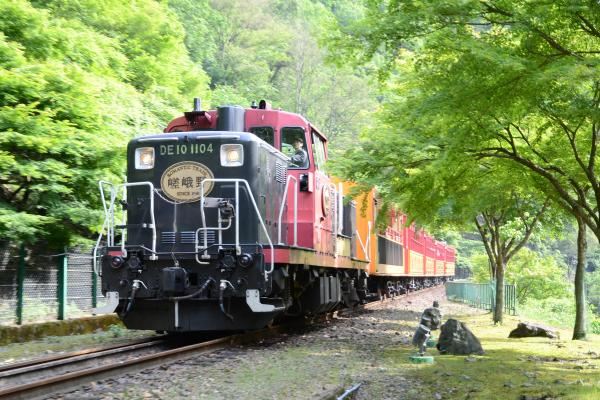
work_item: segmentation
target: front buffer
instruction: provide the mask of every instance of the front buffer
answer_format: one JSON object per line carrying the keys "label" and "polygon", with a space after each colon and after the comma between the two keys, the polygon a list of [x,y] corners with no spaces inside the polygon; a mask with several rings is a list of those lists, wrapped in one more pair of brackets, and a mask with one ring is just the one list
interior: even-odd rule
{"label": "front buffer", "polygon": [[233,249],[220,249],[216,254],[207,254],[200,265],[193,259],[174,262],[170,260],[150,260],[143,249],[136,250],[130,249],[125,257],[120,248],[110,248],[102,260],[104,292],[118,292],[119,303],[116,310],[127,328],[175,332],[196,331],[222,331],[259,329],[269,324],[284,309],[280,299],[266,297],[271,291],[271,274],[265,274],[264,255],[261,246],[240,246],[240,255]]}

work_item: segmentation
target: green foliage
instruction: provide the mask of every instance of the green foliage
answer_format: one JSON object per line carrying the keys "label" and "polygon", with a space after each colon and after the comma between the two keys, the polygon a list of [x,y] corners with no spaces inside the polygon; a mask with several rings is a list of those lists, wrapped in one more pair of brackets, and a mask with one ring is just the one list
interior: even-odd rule
{"label": "green foliage", "polygon": [[590,304],[594,306],[596,314],[600,316],[600,269],[593,272],[586,275],[586,280],[587,298]]}
{"label": "green foliage", "polygon": [[[509,166],[518,174],[517,167],[534,176],[531,187],[547,193],[560,207],[584,216],[586,224],[598,235],[598,184],[595,178],[597,125],[599,104],[597,70],[600,60],[598,26],[600,22],[600,5],[596,2],[561,1],[557,4],[520,1],[496,3],[454,0],[438,2],[369,0],[365,19],[340,28],[330,47],[340,55],[363,62],[380,56],[386,60],[379,70],[389,85],[388,101],[378,129],[384,130],[391,139],[386,140],[379,135],[354,154],[348,162],[363,158],[382,160],[365,171],[388,165],[386,176],[398,177],[412,172],[403,157],[407,152],[413,167],[424,160],[463,157],[463,162],[497,169],[500,161],[511,160]],[[405,142],[412,146],[409,151],[372,157],[371,149],[398,149]],[[404,142],[394,137],[403,133]]]}
{"label": "green foliage", "polygon": [[455,261],[457,279],[468,278],[472,276],[473,268],[471,261],[472,257],[477,253],[482,253],[485,251],[479,234],[463,233],[450,229],[442,229],[432,231],[433,236],[440,240],[444,241],[456,249],[456,263]]}
{"label": "green foliage", "polygon": [[470,257],[469,262],[471,267],[472,275],[472,279],[476,282],[482,283],[489,282],[491,278],[491,274],[490,261],[485,253],[476,253]]}
{"label": "green foliage", "polygon": [[[518,312],[520,317],[540,321],[553,326],[565,328],[572,327],[575,317],[575,301],[572,295],[568,297],[554,298],[548,298],[540,300],[534,299],[530,299],[519,306]],[[591,306],[588,312],[591,317],[588,321],[589,328],[592,333],[599,333],[598,328],[600,325],[600,319],[592,313]]]}
{"label": "green foliage", "polygon": [[186,44],[193,59],[200,63],[210,76],[211,96],[210,101],[212,106],[227,104],[249,105],[253,100],[266,99],[276,107],[302,114],[323,131],[333,143],[332,150],[352,145],[358,133],[369,121],[367,112],[375,108],[374,92],[368,81],[366,74],[348,66],[334,66],[327,63],[327,52],[318,44],[334,26],[337,16],[341,21],[359,13],[363,6],[348,2],[330,2],[262,0],[249,7],[242,0],[210,1],[171,0],[168,5],[180,18],[186,30]]}
{"label": "green foliage", "polygon": [[[506,283],[517,285],[517,299],[520,304],[530,301],[541,300],[551,298],[561,298],[569,296],[570,287],[566,274],[566,267],[560,264],[553,255],[542,255],[525,247],[509,262],[506,272]],[[473,267],[473,279],[478,282],[488,282],[490,278],[490,267],[487,255],[480,253],[472,256],[470,262]]]}
{"label": "green foliage", "polygon": [[[511,226],[513,221],[522,226],[528,224],[509,215],[500,226],[490,223],[505,215],[509,198],[516,194],[523,199],[534,197],[543,202],[551,200],[555,214],[569,214],[588,226],[600,240],[600,182],[597,177],[600,112],[600,83],[597,72],[600,65],[600,3],[592,1],[561,0],[557,2],[448,0],[441,2],[369,0],[365,18],[339,28],[333,36],[331,48],[342,59],[350,59],[366,64],[379,59],[379,76],[389,89],[380,121],[373,131],[384,132],[364,138],[361,148],[348,153],[339,168],[346,177],[408,191],[401,204],[421,204],[422,214],[464,219],[465,211],[479,210],[486,219],[487,231],[481,234],[490,238],[486,251],[498,266],[507,261],[519,246],[508,252],[502,250],[521,235]],[[584,307],[581,278],[576,283],[578,309],[574,337],[582,337]],[[456,196],[446,203],[448,185],[456,193],[471,189],[475,201],[464,201]],[[494,176],[503,176],[497,191],[493,189],[495,181],[473,181],[473,176],[484,177],[487,170]],[[456,209],[454,199],[467,206]],[[518,234],[512,237],[501,232],[509,230]],[[502,190],[511,182],[515,190]],[[512,207],[512,214],[519,213],[519,207]],[[493,198],[503,200],[494,206]]]}
{"label": "green foliage", "polygon": [[590,324],[590,328],[591,332],[595,334],[600,335],[600,318],[596,317],[594,317]]}
{"label": "green foliage", "polygon": [[108,333],[112,336],[110,337],[116,338],[124,336],[127,331],[122,325],[118,325],[114,324],[108,327]]}
{"label": "green foliage", "polygon": [[186,90],[202,91],[207,79],[201,70],[191,64],[182,41],[182,28],[164,6],[149,0],[137,2],[141,13],[131,13],[127,5],[120,2],[73,1],[69,0],[36,2],[18,1],[0,3],[0,237],[30,242],[46,239],[54,246],[80,241],[79,237],[88,237],[97,229],[101,217],[97,183],[101,179],[121,180],[124,162],[124,146],[134,131],[141,129],[157,129],[183,108]]}
{"label": "green foliage", "polygon": [[326,64],[326,52],[318,43],[338,19],[344,23],[362,13],[363,7],[348,1],[298,1],[262,0],[249,7],[244,1],[138,0],[133,2],[84,0],[16,0],[0,2],[0,238],[30,242],[46,241],[56,247],[87,240],[100,228],[101,218],[97,180],[122,181],[125,143],[135,134],[161,130],[169,120],[191,107],[191,98],[197,96],[214,106],[233,103],[248,106],[253,99],[266,98],[276,107],[303,113],[336,142],[350,143],[366,120],[363,111],[374,108],[372,91],[364,74],[351,67],[337,67]]}

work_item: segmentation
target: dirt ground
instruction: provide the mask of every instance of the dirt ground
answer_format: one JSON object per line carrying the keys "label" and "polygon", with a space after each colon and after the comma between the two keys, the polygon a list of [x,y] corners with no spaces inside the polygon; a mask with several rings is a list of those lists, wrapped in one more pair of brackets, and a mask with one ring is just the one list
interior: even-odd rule
{"label": "dirt ground", "polygon": [[[374,305],[370,309],[353,314],[345,313],[302,334],[285,335],[281,338],[250,346],[241,346],[176,362],[157,368],[93,383],[76,391],[53,397],[63,399],[244,399],[317,399],[361,383],[354,399],[408,399],[431,398],[431,394],[423,394],[423,383],[399,367],[398,358],[404,363],[412,350],[410,342],[422,311],[438,299],[444,316],[483,313],[469,307],[446,301],[443,286]],[[448,398],[448,393],[435,393],[434,398]]]}

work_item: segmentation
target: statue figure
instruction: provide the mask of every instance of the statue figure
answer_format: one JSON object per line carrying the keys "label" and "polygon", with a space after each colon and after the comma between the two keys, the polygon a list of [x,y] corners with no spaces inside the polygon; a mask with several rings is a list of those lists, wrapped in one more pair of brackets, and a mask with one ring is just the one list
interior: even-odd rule
{"label": "statue figure", "polygon": [[433,306],[424,310],[423,314],[422,314],[419,326],[415,332],[412,342],[412,345],[419,348],[419,355],[422,356],[425,354],[427,341],[431,335],[431,330],[436,330],[440,328],[442,315],[437,301],[434,301]]}

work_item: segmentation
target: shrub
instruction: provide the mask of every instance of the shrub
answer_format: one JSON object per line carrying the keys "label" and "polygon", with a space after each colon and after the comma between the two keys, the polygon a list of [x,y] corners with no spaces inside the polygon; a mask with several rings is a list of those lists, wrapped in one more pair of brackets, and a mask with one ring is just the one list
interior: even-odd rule
{"label": "shrub", "polygon": [[[516,283],[517,289],[517,298],[519,303],[523,304],[530,299],[541,300],[551,298],[563,298],[571,295],[570,286],[566,277],[566,270],[553,256],[543,255],[525,248],[515,255],[506,268],[506,283]],[[471,257],[471,264],[473,265],[474,279],[479,282],[485,282],[489,281],[490,277],[488,257],[484,254],[479,253]]]}

